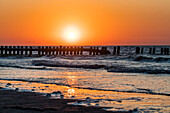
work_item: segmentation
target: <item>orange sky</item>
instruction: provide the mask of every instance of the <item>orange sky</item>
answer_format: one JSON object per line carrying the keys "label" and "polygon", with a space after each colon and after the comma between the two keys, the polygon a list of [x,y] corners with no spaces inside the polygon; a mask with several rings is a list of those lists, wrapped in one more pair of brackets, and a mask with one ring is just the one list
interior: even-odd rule
{"label": "orange sky", "polygon": [[[0,0],[0,45],[136,45],[140,44],[145,45],[149,44],[156,45],[164,44],[165,45],[170,45],[170,0]],[[75,42],[67,42],[63,37],[63,33],[65,29],[70,26],[74,26],[79,30],[80,34],[80,38]]]}

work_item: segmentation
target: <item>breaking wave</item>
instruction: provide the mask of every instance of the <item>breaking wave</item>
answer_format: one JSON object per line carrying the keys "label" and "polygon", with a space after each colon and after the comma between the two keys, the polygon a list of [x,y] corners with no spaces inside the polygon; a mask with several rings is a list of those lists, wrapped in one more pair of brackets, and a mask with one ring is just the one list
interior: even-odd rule
{"label": "breaking wave", "polygon": [[30,69],[41,70],[48,69],[46,67],[42,67],[28,66],[24,66],[26,67],[21,66],[7,65],[1,65],[0,63],[0,67],[10,67],[15,68],[26,69]]}
{"label": "breaking wave", "polygon": [[134,61],[146,61],[153,62],[151,61],[158,62],[170,62],[170,58],[162,57],[155,57],[157,58],[146,56],[136,56],[138,57],[134,58]]}
{"label": "breaking wave", "polygon": [[42,66],[57,67],[62,67],[77,68],[92,69],[99,69],[108,67],[104,65],[92,64],[86,65],[78,64],[80,65],[76,64],[78,65],[74,64],[70,64],[64,63],[66,64],[55,61],[40,60],[35,60],[31,62],[33,63],[32,64],[35,66]]}
{"label": "breaking wave", "polygon": [[170,70],[157,69],[153,70],[155,69],[145,69],[147,68],[143,69],[137,68],[132,67],[134,68],[124,67],[117,67],[113,68],[106,70],[109,72],[113,72],[126,73],[140,73],[155,74],[170,74]]}

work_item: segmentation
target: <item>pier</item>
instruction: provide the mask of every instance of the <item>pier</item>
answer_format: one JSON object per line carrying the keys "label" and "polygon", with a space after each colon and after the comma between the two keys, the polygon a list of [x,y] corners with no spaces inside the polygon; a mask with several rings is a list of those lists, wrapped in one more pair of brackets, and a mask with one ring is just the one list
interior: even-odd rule
{"label": "pier", "polygon": [[[128,50],[127,49],[123,51],[122,49],[126,47],[120,46],[114,46],[110,47],[102,46],[97,47],[97,46],[60,46],[0,46],[0,56],[28,56],[32,57],[33,56],[56,56],[60,55],[65,56],[78,56],[87,55],[91,56],[98,55],[113,55],[115,56],[124,55],[125,52],[126,54]],[[157,47],[143,46],[139,46],[137,47],[135,46],[133,47],[135,51],[133,52],[134,51],[129,50],[131,54],[137,54],[135,55],[142,54],[159,55],[170,55],[169,52],[169,48],[167,47]]]}
{"label": "pier", "polygon": [[107,50],[107,47],[87,47],[71,46],[0,46],[0,55],[3,56],[11,56],[15,55],[32,56],[48,56],[48,55],[50,56],[65,55],[63,56],[68,55],[84,55],[85,51],[87,55],[107,55],[111,53]]}

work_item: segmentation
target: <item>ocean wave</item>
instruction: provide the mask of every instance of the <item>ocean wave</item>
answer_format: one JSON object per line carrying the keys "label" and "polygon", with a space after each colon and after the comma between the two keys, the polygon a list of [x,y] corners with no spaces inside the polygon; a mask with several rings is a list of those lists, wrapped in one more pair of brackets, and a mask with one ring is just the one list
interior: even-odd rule
{"label": "ocean wave", "polygon": [[136,56],[138,57],[134,58],[134,61],[152,61],[154,59],[152,57],[140,56]]}
{"label": "ocean wave", "polygon": [[10,67],[15,68],[26,69],[30,69],[41,70],[48,69],[46,67],[42,67],[28,66],[23,66],[9,65],[1,65],[0,63],[0,67]]}
{"label": "ocean wave", "polygon": [[113,68],[113,67],[109,69],[107,69],[108,72],[112,72],[127,73],[140,73],[155,74],[170,74],[170,70],[165,70],[161,69],[163,70],[159,69],[154,69],[156,70],[152,69],[148,69],[144,68],[146,69],[142,68],[144,69],[139,68],[131,67],[133,68],[125,67],[117,67]]}
{"label": "ocean wave", "polygon": [[138,57],[134,58],[134,61],[145,61],[154,62],[152,61],[157,62],[170,62],[170,58],[164,57],[155,57],[157,58],[146,56],[136,56]]}
{"label": "ocean wave", "polygon": [[158,57],[156,58],[154,58],[153,61],[160,62],[165,62],[169,61],[170,63],[170,58]]}
{"label": "ocean wave", "polygon": [[[166,57],[155,57],[157,58],[146,56],[137,56],[136,59],[135,57],[133,62],[131,57],[130,60],[105,60],[107,59],[99,60],[81,60],[77,59],[75,60],[56,58],[48,59],[50,58],[40,58],[28,59],[18,60],[14,59],[7,60],[9,59],[1,60],[0,63],[0,67],[8,67],[24,69],[28,69],[47,70],[56,70],[55,66],[56,67],[70,68],[95,69],[99,69],[106,70],[109,72],[128,73],[139,73],[158,74],[170,74],[169,66],[168,62],[170,61],[170,58]],[[137,62],[137,61],[141,61],[142,62]],[[149,61],[150,62],[145,62],[145,61]]]}
{"label": "ocean wave", "polygon": [[55,61],[50,61],[46,60],[48,61],[44,60],[35,60],[31,62],[33,63],[32,64],[35,66],[42,66],[57,67],[62,67],[77,68],[92,69],[99,69],[107,67],[105,65],[93,64],[85,65],[87,64],[82,65],[84,64],[80,64],[74,65],[76,64],[71,64],[63,63]]}

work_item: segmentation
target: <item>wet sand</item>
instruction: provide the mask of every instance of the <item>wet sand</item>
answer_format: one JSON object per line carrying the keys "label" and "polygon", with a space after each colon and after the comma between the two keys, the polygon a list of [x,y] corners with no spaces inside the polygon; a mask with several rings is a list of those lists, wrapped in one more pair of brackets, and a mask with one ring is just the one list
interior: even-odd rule
{"label": "wet sand", "polygon": [[[103,113],[111,111],[114,112],[131,112],[135,111],[140,112],[138,111],[144,112],[142,111],[155,112],[169,112],[170,110],[170,97],[165,95],[157,95],[141,93],[116,92],[112,91],[104,91],[84,89],[74,88],[66,86],[62,86],[53,84],[47,84],[31,82],[24,81],[0,80],[0,113],[21,113],[26,112],[30,113],[39,112],[50,113],[48,112],[61,113],[65,113],[69,112],[78,113]],[[54,94],[54,92],[60,92],[61,94]],[[90,101],[85,100],[90,97]],[[52,95],[48,97],[47,98],[47,94]],[[62,100],[61,95],[63,95],[64,100],[63,98]],[[107,111],[102,110],[104,109],[107,110]]]}
{"label": "wet sand", "polygon": [[18,92],[14,90],[2,90],[2,88],[1,87],[0,94],[0,113],[81,113],[108,113],[112,111],[105,111],[101,109],[103,108],[93,107],[87,107],[81,106],[69,105],[66,103],[71,102],[77,101],[79,100],[67,99],[49,99],[41,94],[32,92]]}

